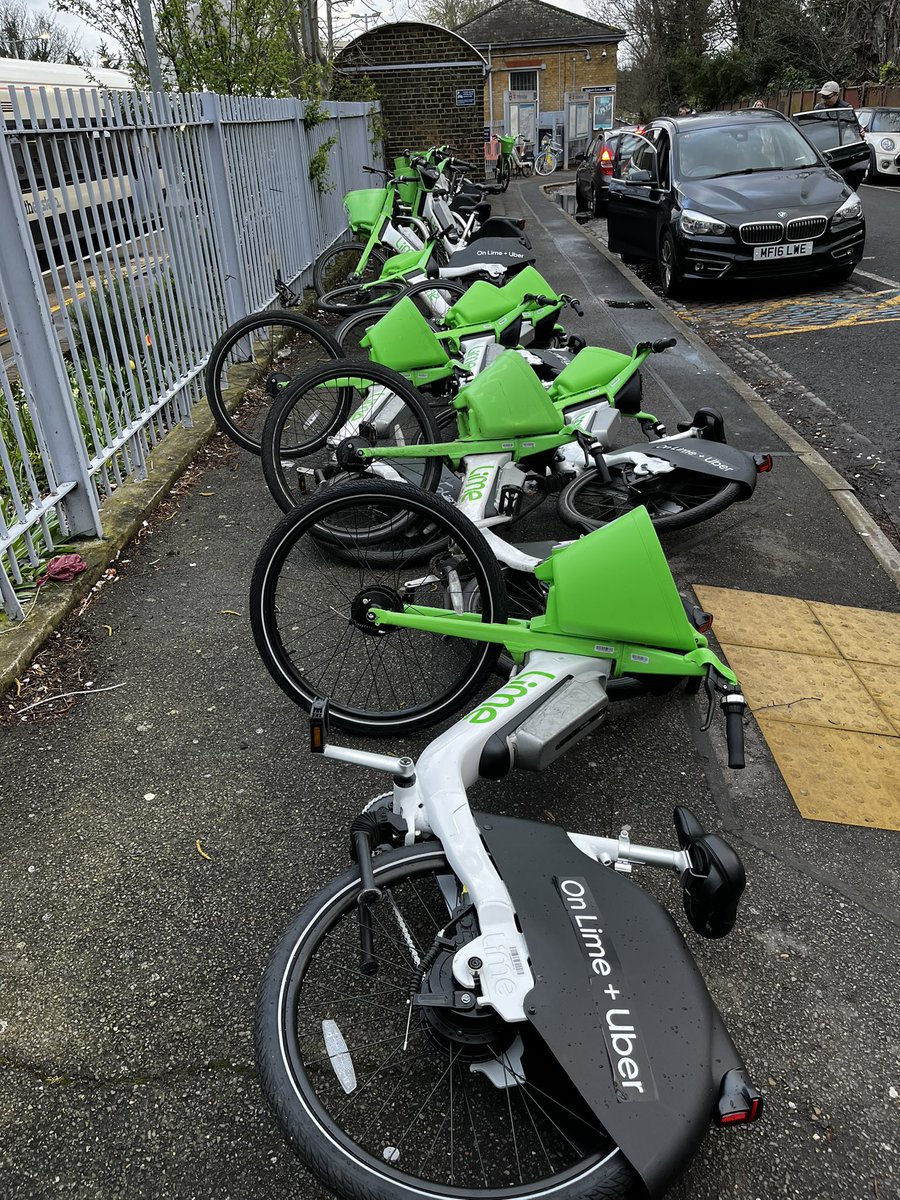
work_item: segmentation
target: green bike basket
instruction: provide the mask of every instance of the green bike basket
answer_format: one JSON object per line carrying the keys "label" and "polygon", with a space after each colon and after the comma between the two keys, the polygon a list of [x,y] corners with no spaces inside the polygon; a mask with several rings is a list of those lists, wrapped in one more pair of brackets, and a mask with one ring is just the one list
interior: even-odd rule
{"label": "green bike basket", "polygon": [[[564,547],[558,548],[534,570],[536,577],[551,584],[545,617],[532,619],[532,628],[578,636],[630,643],[646,647],[689,652],[696,648],[695,632],[689,622],[666,559],[646,508],[638,507],[609,524]],[[625,660],[623,670],[629,670]]]}
{"label": "green bike basket", "polygon": [[375,189],[361,189],[348,192],[344,198],[344,206],[348,216],[348,223],[352,231],[365,230],[370,232],[377,222],[382,212],[387,195],[387,189],[379,188]]}
{"label": "green bike basket", "polygon": [[449,361],[447,352],[424,317],[409,297],[403,297],[376,323],[370,327],[360,344],[363,349],[367,349],[371,360],[401,372],[446,366]]}

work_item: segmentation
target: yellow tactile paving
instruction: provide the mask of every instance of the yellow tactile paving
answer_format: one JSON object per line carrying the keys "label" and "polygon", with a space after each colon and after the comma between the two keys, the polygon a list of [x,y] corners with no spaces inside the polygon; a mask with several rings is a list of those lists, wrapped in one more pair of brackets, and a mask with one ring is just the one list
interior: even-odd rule
{"label": "yellow tactile paving", "polygon": [[898,671],[896,667],[854,661],[852,665],[854,672],[891,723],[899,736],[900,734],[900,685],[898,685]]}
{"label": "yellow tactile paving", "polygon": [[900,614],[696,585],[699,603],[715,615],[714,631],[728,661],[740,679],[745,694],[801,814],[812,819],[900,831]]}
{"label": "yellow tactile paving", "polygon": [[738,646],[727,646],[728,662],[741,681],[746,699],[756,718],[765,715],[773,720],[895,736],[897,732],[866,687],[842,659],[822,657]]}
{"label": "yellow tactile paving", "polygon": [[876,736],[842,730],[824,731],[819,727],[781,722],[763,716],[760,725],[799,810],[805,818],[844,824],[900,830],[900,739]]}
{"label": "yellow tactile paving", "polygon": [[693,587],[703,608],[715,615],[714,630],[719,641],[731,645],[754,646],[822,656],[840,657],[838,649],[806,600],[699,585]]}
{"label": "yellow tactile paving", "polygon": [[887,612],[809,602],[809,606],[833,641],[839,645],[843,656],[856,661],[891,664],[900,667],[900,613]]}

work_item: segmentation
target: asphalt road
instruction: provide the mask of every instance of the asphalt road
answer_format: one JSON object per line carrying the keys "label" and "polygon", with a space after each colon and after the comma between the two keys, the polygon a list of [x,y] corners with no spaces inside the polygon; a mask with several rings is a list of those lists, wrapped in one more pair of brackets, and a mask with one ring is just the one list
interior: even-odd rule
{"label": "asphalt road", "polygon": [[[898,368],[900,361],[900,187],[891,185],[863,186],[862,197],[868,225],[864,261],[848,284],[771,283],[764,285],[720,285],[710,289],[693,290],[671,306],[749,383],[857,488],[861,500],[893,542],[900,546],[900,425],[896,403]],[[641,263],[636,269],[639,276],[658,291],[655,268]],[[605,241],[605,220],[588,224]]]}

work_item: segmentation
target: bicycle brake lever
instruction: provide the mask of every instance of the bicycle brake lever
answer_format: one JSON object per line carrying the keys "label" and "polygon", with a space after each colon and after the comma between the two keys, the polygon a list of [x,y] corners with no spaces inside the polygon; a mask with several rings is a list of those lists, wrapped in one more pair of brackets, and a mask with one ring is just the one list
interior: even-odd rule
{"label": "bicycle brake lever", "polygon": [[717,674],[712,666],[708,664],[704,682],[704,686],[709,701],[705,719],[700,727],[701,731],[706,731],[711,727],[716,703],[716,696],[717,686],[714,678]]}

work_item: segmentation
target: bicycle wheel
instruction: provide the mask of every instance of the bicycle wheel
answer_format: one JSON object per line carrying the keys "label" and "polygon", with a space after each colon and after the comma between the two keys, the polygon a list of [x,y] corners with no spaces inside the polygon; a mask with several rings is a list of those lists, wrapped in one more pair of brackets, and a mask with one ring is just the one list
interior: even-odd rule
{"label": "bicycle wheel", "polygon": [[508,188],[511,176],[511,168],[509,158],[504,158],[498,167],[498,179],[501,192],[505,192]]}
{"label": "bicycle wheel", "polygon": [[286,383],[315,364],[340,358],[343,352],[338,342],[318,323],[294,311],[272,310],[250,315],[230,326],[213,346],[205,372],[206,397],[218,428],[237,444],[252,453],[259,454],[261,433],[270,404]]}
{"label": "bicycle wheel", "polygon": [[347,356],[358,358],[367,356],[367,351],[359,344],[371,326],[390,310],[387,306],[373,309],[365,309],[358,313],[351,314],[339,325],[334,334],[335,339]]}
{"label": "bicycle wheel", "polygon": [[[294,918],[269,960],[259,991],[255,1024],[256,1056],[263,1093],[290,1145],[322,1184],[349,1200],[477,1200],[611,1200],[631,1194],[638,1180],[618,1149],[586,1109],[566,1077],[526,1023],[509,1026],[487,1007],[468,1016],[448,1008],[415,1005],[407,1036],[408,998],[416,992],[443,992],[452,986],[451,955],[478,933],[477,915],[435,842],[382,853],[372,865],[383,899],[371,910],[377,973],[365,975],[359,967],[359,873],[353,870],[332,881]],[[478,1066],[490,1064],[511,1086],[495,1086]]]}
{"label": "bicycle wheel", "polygon": [[408,284],[406,280],[400,278],[349,284],[337,288],[320,296],[317,302],[318,307],[323,311],[344,314],[349,314],[380,306],[389,307],[402,296]]}
{"label": "bicycle wheel", "polygon": [[[280,521],[262,549],[253,573],[250,602],[252,628],[259,653],[276,682],[294,702],[307,709],[316,697],[327,697],[335,724],[361,735],[401,735],[429,726],[457,712],[490,676],[501,647],[426,632],[372,624],[371,608],[399,611],[405,606],[453,607],[465,587],[476,588],[485,621],[506,621],[505,593],[499,567],[481,534],[469,520],[438,497],[405,484],[367,481],[322,490]],[[425,571],[413,569],[422,543],[427,540],[447,547]],[[382,552],[377,564],[372,561],[372,548]],[[391,565],[381,565],[390,550]]]}
{"label": "bicycle wheel", "polygon": [[536,156],[534,166],[535,172],[540,175],[545,176],[550,174],[556,169],[557,161],[555,154],[549,150],[543,150]]}
{"label": "bicycle wheel", "polygon": [[370,282],[378,279],[387,257],[386,253],[379,247],[373,249],[361,276],[357,275],[359,263],[368,243],[360,240],[340,241],[322,253],[315,262],[313,270],[313,285],[318,297],[329,291],[352,282]]}
{"label": "bicycle wheel", "polygon": [[467,291],[468,285],[458,280],[450,279],[422,279],[408,285],[402,295],[410,298],[422,314],[430,321],[439,321],[450,307]]}
{"label": "bicycle wheel", "polygon": [[739,484],[712,476],[678,468],[671,472],[649,478],[636,478],[628,467],[611,467],[612,481],[608,484],[601,483],[594,471],[587,471],[566,486],[559,496],[559,513],[564,522],[582,532],[589,532],[640,506],[645,506],[658,533],[671,532],[699,523],[717,514],[741,498],[742,490]]}
{"label": "bicycle wheel", "polygon": [[[364,359],[342,359],[337,365],[325,364],[304,374],[285,389],[271,410],[262,435],[262,465],[269,492],[286,513],[303,499],[316,472],[333,473],[337,462],[336,447],[347,437],[362,437],[368,446],[394,446],[441,442],[438,426],[417,389],[400,374]],[[442,472],[442,459],[436,457],[404,460],[371,460],[366,472],[406,481],[427,491],[434,491]],[[293,447],[293,454],[285,455],[283,446]]]}

